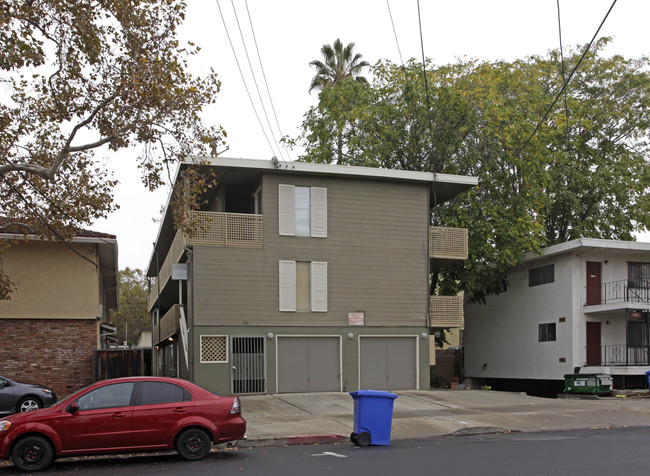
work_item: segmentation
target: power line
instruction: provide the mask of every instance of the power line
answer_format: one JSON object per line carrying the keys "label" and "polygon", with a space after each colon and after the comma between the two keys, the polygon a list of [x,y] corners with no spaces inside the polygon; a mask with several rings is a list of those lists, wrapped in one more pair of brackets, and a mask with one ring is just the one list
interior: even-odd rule
{"label": "power line", "polygon": [[[256,76],[253,68],[244,37],[238,17],[238,15],[234,4],[234,0],[231,0],[231,3],[235,17],[236,22],[240,35],[248,64],[262,109],[263,114],[266,120],[271,136],[276,147],[278,142],[273,131],[273,127],[271,125],[260,91]],[[279,154],[284,163],[286,162],[279,148],[278,149]]]}
{"label": "power line", "polygon": [[535,128],[533,132],[519,149],[515,155],[519,155],[524,148],[525,148],[535,135],[550,113],[559,99],[566,89],[574,74],[585,57],[596,38],[598,34],[612,10],[617,1],[618,0],[614,0],[591,40],[585,49],[580,59],[571,72],[569,76],[556,96],[555,99]]}
{"label": "power line", "polygon": [[392,14],[389,3],[389,0],[386,0],[386,2],[392,27],[400,59],[402,66],[404,65],[404,61],[403,60],[399,43],[393,19]]}
{"label": "power line", "polygon": [[248,96],[250,102],[254,112],[264,136],[271,151],[271,153],[275,155],[273,148],[261,120],[253,101],[247,84],[244,77],[243,72],[241,67],[232,41],[229,33],[223,13],[218,0],[216,1],[225,31],[239,71],[244,86]]}
{"label": "power line", "polygon": [[[274,116],[277,127],[281,137],[283,137],[283,135],[274,105],[263,65],[253,25],[248,5],[246,0],[245,3],[250,25],[259,62],[266,88],[269,99]],[[285,145],[282,145],[285,151],[290,162],[292,161],[289,153]]]}

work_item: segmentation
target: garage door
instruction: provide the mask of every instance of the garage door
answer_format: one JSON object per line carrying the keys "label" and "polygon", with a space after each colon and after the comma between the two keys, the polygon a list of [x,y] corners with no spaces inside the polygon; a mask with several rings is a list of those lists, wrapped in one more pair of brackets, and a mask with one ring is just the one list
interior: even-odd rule
{"label": "garage door", "polygon": [[278,393],[307,392],[341,392],[340,375],[340,337],[278,337],[277,347],[278,383]]}
{"label": "garage door", "polygon": [[417,389],[417,360],[416,355],[417,339],[413,337],[361,337],[360,342],[360,389],[386,390]]}

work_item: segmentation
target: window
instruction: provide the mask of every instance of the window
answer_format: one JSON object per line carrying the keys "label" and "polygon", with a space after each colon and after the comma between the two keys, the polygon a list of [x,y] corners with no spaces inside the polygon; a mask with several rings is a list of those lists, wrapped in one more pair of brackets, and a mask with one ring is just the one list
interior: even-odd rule
{"label": "window", "polygon": [[164,382],[144,381],[141,385],[139,405],[146,405],[171,403],[191,401],[191,395],[189,391],[178,385]]}
{"label": "window", "polygon": [[544,324],[539,324],[539,342],[556,341],[556,323],[546,323]]}
{"label": "window", "polygon": [[279,234],[286,236],[316,237],[327,238],[327,188],[279,184]]}
{"label": "window", "polygon": [[638,289],[647,289],[650,285],[650,263],[628,262],[628,287]]}
{"label": "window", "polygon": [[554,264],[536,268],[529,270],[529,287],[541,285],[554,282]]}
{"label": "window", "polygon": [[279,261],[279,311],[300,311],[327,312],[327,262]]}
{"label": "window", "polygon": [[131,406],[132,393],[135,383],[133,382],[108,385],[92,391],[80,397],[78,400],[79,410],[85,410]]}

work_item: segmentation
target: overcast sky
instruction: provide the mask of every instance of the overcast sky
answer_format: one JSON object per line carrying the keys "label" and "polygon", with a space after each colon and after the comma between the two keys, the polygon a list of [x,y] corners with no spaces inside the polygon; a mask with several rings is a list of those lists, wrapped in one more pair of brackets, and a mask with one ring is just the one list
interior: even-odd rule
{"label": "overcast sky", "polygon": [[[400,59],[422,58],[417,0],[330,0],[326,2],[277,0],[203,0],[189,2],[188,13],[182,32],[183,37],[201,46],[201,53],[191,64],[193,74],[202,74],[212,68],[220,75],[222,87],[216,104],[205,112],[206,121],[226,128],[228,149],[222,157],[269,159],[274,155],[287,153],[276,145],[281,135],[296,136],[304,114],[317,100],[317,93],[309,94],[308,88],[314,73],[308,62],[321,58],[320,47],[339,38],[345,44],[353,42],[365,60],[372,64],[383,58],[400,64]],[[485,60],[511,60],[545,52],[559,47],[557,0],[420,0],[420,13],[425,56],[438,65],[450,63],[461,57]],[[120,183],[116,190],[116,200],[122,208],[107,219],[96,222],[92,229],[117,235],[120,267],[146,268],[159,226],[154,222],[167,200],[168,191],[147,192],[139,181],[137,169],[132,164],[133,152],[124,152],[108,157]],[[611,36],[615,39],[604,53],[636,57],[650,54],[650,0],[618,0],[598,36]],[[592,38],[614,0],[560,0],[563,47],[587,44]],[[296,159],[299,152],[288,151],[289,158]],[[650,242],[650,234],[643,234],[639,239]],[[267,83],[272,102],[268,101]],[[260,102],[258,88],[264,102]],[[253,77],[248,58],[253,66]]]}

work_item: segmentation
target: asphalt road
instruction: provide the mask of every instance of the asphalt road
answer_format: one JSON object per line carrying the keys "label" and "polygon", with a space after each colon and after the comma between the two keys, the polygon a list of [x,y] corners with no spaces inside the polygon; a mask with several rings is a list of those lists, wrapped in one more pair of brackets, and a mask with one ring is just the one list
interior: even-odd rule
{"label": "asphalt road", "polygon": [[[611,475],[647,474],[650,461],[647,443],[650,433],[650,428],[629,428],[525,433],[512,433],[393,441],[390,446],[356,447],[349,443],[329,445],[314,445],[215,450],[203,461],[192,463],[183,462],[173,453],[119,457],[104,457],[58,460],[43,474],[111,475],[181,474],[185,476],[210,474],[283,476],[309,474],[361,475],[365,474],[401,476],[413,474],[494,475]],[[0,476],[19,473],[12,467],[4,463],[0,467]]]}

